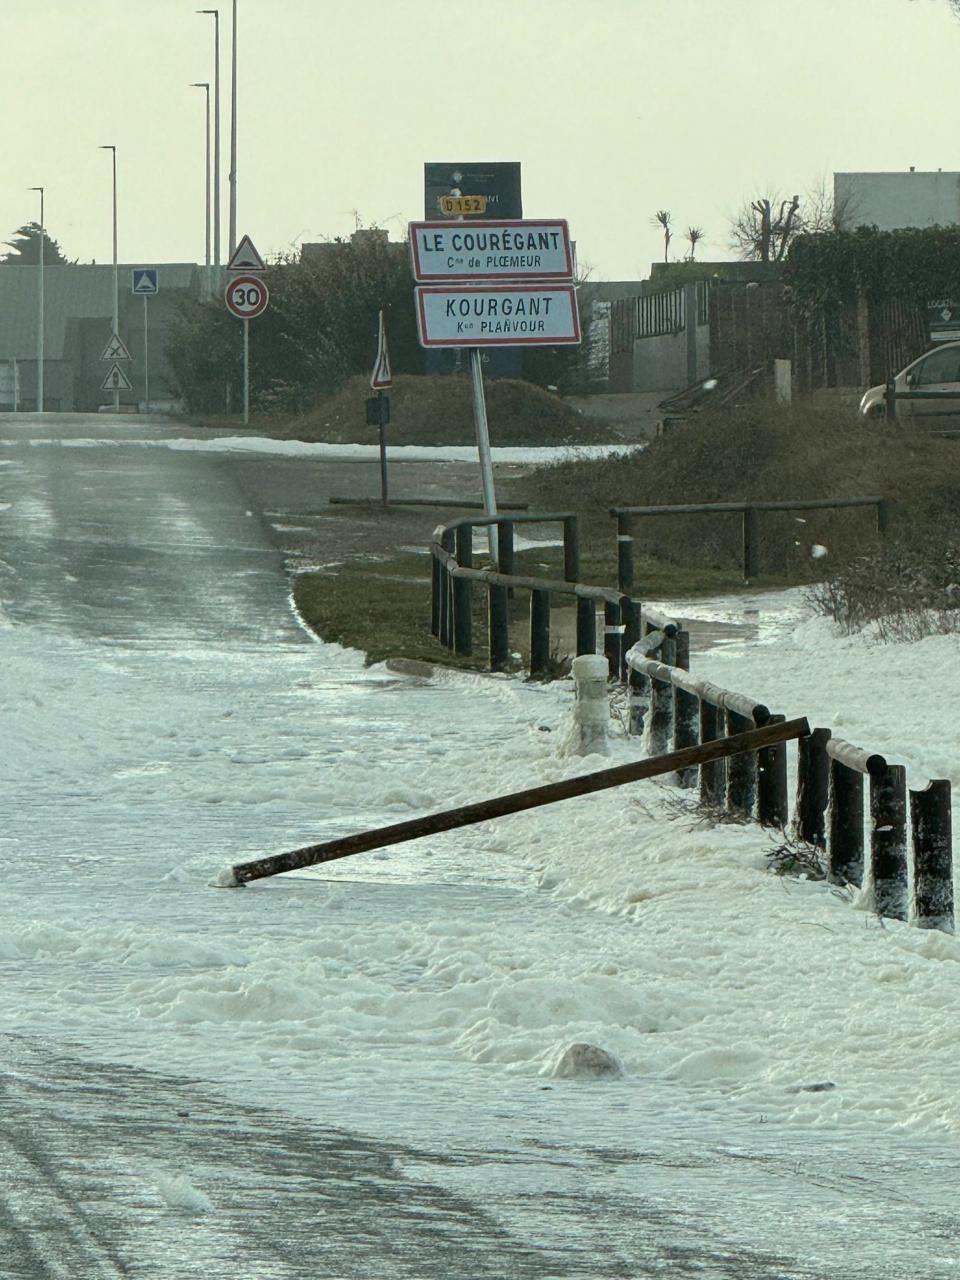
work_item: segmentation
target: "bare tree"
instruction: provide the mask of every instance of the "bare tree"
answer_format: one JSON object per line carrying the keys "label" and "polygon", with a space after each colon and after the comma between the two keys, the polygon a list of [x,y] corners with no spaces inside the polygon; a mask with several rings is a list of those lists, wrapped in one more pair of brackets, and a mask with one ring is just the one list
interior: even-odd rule
{"label": "bare tree", "polygon": [[668,262],[669,245],[672,238],[671,221],[671,213],[666,210],[658,210],[651,220],[651,225],[655,227],[659,226],[663,229],[664,241],[664,262]]}
{"label": "bare tree", "polygon": [[691,226],[687,228],[686,237],[690,245],[689,261],[694,261],[696,248],[697,244],[703,239],[705,234],[702,228],[695,226]]}
{"label": "bare tree", "polygon": [[780,200],[775,212],[774,207],[777,197],[759,197],[745,205],[731,222],[731,245],[740,252],[742,259],[770,262],[782,261],[791,242],[802,229],[802,220],[800,214],[800,197],[795,195],[789,199]]}

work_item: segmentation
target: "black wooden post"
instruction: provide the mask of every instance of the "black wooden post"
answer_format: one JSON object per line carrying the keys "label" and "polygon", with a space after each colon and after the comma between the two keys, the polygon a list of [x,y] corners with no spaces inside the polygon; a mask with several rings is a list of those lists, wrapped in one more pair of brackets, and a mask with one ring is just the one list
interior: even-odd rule
{"label": "black wooden post", "polygon": [[744,581],[749,582],[756,578],[759,572],[759,517],[755,508],[748,506],[744,508],[742,520],[742,564]]}
{"label": "black wooden post", "polygon": [[570,582],[578,582],[580,573],[580,561],[577,516],[571,515],[563,518],[564,573],[564,580]]}
{"label": "black wooden post", "polygon": [[626,656],[630,649],[636,644],[640,637],[640,604],[625,595],[621,597],[620,606],[623,629],[621,652],[621,666],[620,677],[623,682],[627,682],[630,674],[627,667]]}
{"label": "black wooden post", "polygon": [[688,631],[684,629],[679,629],[676,635],[676,653],[675,664],[684,670],[689,672],[690,666],[690,636]]}
{"label": "black wooden post", "polygon": [[880,772],[870,776],[871,860],[875,912],[882,917],[903,920],[907,919],[907,890],[908,886],[906,812],[906,771],[904,766],[888,766]]}
{"label": "black wooden post", "polygon": [[633,736],[640,736],[644,730],[647,707],[646,687],[648,683],[643,675],[631,668],[628,677],[629,694],[628,703],[628,733]]}
{"label": "black wooden post", "polygon": [[[472,580],[454,577],[452,589],[453,601],[454,649],[457,654],[472,655]],[[472,527],[469,523],[456,527],[456,560],[461,567],[470,568],[473,563],[473,550]]]}
{"label": "black wooden post", "polygon": [[893,504],[887,499],[880,499],[877,504],[877,532],[882,535],[888,532],[891,524],[893,512]]}
{"label": "black wooden post", "polygon": [[[725,783],[725,769],[723,759],[700,766],[699,781],[700,797],[701,803],[715,809],[720,809],[724,803]],[[721,709],[704,697],[699,697],[700,744],[723,738],[723,719]]]}
{"label": "black wooden post", "polygon": [[[782,830],[786,828],[789,816],[787,769],[787,757],[785,744],[775,744],[757,751],[757,817],[761,825]],[[786,717],[780,715],[772,715],[767,723],[782,723]]]}
{"label": "black wooden post", "polygon": [[622,512],[617,512],[617,552],[618,574],[618,589],[625,594],[631,593],[633,588],[634,574],[634,546],[633,525],[630,517]]}
{"label": "black wooden post", "polygon": [[673,701],[672,684],[652,677],[649,682],[650,692],[649,734],[647,744],[648,755],[654,756],[666,754],[669,750],[672,731],[673,713]]}
{"label": "black wooden post", "polygon": [[596,609],[594,599],[583,596],[577,596],[576,607],[576,639],[577,657],[586,654],[592,654],[596,652]]}
{"label": "black wooden post", "polygon": [[886,384],[885,395],[886,414],[888,419],[892,420],[896,418],[897,414],[896,393],[896,385],[895,380],[891,378]]}
{"label": "black wooden post", "polygon": [[797,837],[807,843],[822,849],[826,847],[825,814],[829,797],[829,758],[825,747],[831,736],[831,730],[824,728],[816,728],[807,736],[798,740],[798,770],[795,820]]}
{"label": "black wooden post", "polygon": [[[452,586],[452,580],[446,563],[442,567],[441,582],[440,640],[448,649],[453,647]],[[441,544],[444,550],[450,555],[454,554],[455,540],[454,530],[445,528],[441,536]]]}
{"label": "black wooden post", "polygon": [[671,666],[677,665],[676,661],[677,655],[677,646],[676,635],[665,634],[659,649],[660,661],[666,665]]}
{"label": "black wooden post", "polygon": [[[700,722],[699,701],[696,695],[678,686],[673,686],[673,735],[674,749],[678,750],[699,744],[699,732]],[[697,781],[697,770],[688,768],[676,771],[675,778],[677,785],[684,788],[693,788]]]}
{"label": "black wooden post", "polygon": [[431,634],[437,638],[440,633],[441,571],[440,562],[436,554],[432,552],[431,595]]}
{"label": "black wooden post", "polygon": [[919,927],[954,932],[954,911],[952,869],[951,796],[950,782],[946,780],[933,780],[921,791],[910,790],[910,804],[914,869],[914,922]]}
{"label": "black wooden post", "polygon": [[488,588],[489,628],[489,657],[491,670],[505,670],[509,664],[508,600],[506,587],[489,583]]}
{"label": "black wooden post", "polygon": [[619,603],[604,601],[604,651],[608,664],[609,679],[616,681],[620,679],[621,657],[623,638],[623,628],[621,624],[621,609]]}
{"label": "black wooden post", "polygon": [[550,591],[536,589],[531,592],[530,615],[530,675],[542,675],[548,671],[550,658]]}
{"label": "black wooden post", "polygon": [[[515,566],[514,525],[512,520],[506,519],[497,525],[497,565],[499,572],[509,575],[513,575]],[[514,593],[512,587],[507,587],[507,599],[513,598]]]}
{"label": "black wooden post", "polygon": [[832,758],[829,765],[829,835],[827,847],[827,879],[833,883],[862,886],[864,862],[864,805],[863,774]]}
{"label": "black wooden post", "polygon": [[[757,760],[754,754],[746,753],[735,759],[731,758],[727,767],[725,806],[728,815],[748,819],[752,816],[757,794]],[[756,728],[752,720],[728,708],[725,713],[725,728],[727,737]]]}

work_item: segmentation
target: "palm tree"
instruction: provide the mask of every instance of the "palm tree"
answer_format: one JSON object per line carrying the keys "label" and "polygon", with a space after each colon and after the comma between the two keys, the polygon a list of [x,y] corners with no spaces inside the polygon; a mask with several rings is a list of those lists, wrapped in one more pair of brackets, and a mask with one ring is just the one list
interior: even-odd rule
{"label": "palm tree", "polygon": [[668,261],[669,244],[672,237],[671,224],[671,213],[666,210],[658,210],[651,220],[651,225],[655,227],[662,227],[664,236],[664,262]]}
{"label": "palm tree", "polygon": [[696,246],[704,237],[704,232],[701,227],[692,226],[687,229],[686,237],[690,244],[690,249],[689,260],[694,262]]}

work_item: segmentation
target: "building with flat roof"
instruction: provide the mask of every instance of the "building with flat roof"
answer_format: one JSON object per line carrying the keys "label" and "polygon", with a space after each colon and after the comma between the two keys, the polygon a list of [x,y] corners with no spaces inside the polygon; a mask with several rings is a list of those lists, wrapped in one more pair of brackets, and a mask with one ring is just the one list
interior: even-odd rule
{"label": "building with flat roof", "polygon": [[[100,358],[111,336],[113,311],[113,265],[45,265],[44,270],[44,408],[50,411],[96,411],[100,405],[112,403],[112,393],[99,387],[111,366]],[[166,337],[180,297],[200,297],[206,269],[190,262],[158,265],[159,292],[146,300],[148,328],[144,334],[144,299],[131,293],[134,265],[119,266],[119,325],[121,337],[132,358],[122,365],[133,389],[122,393],[122,400],[139,404],[144,401],[148,354],[150,403],[175,400],[176,390],[165,353]],[[0,365],[5,369],[0,381],[0,411],[37,409],[38,266],[0,265]]]}
{"label": "building with flat roof", "polygon": [[905,172],[839,172],[834,174],[834,206],[840,225],[845,227],[874,226],[886,231],[912,227],[948,226],[960,224],[960,173],[951,171],[918,171],[911,169]]}

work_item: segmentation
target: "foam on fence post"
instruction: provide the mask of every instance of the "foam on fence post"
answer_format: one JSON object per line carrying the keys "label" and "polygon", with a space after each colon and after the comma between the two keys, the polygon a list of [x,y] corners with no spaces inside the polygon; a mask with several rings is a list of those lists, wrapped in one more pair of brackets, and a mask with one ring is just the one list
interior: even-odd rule
{"label": "foam on fence post", "polygon": [[608,750],[608,738],[609,712],[607,696],[608,663],[602,655],[586,654],[573,659],[572,670],[575,686],[574,727],[567,746],[571,753],[580,755],[606,754]]}

